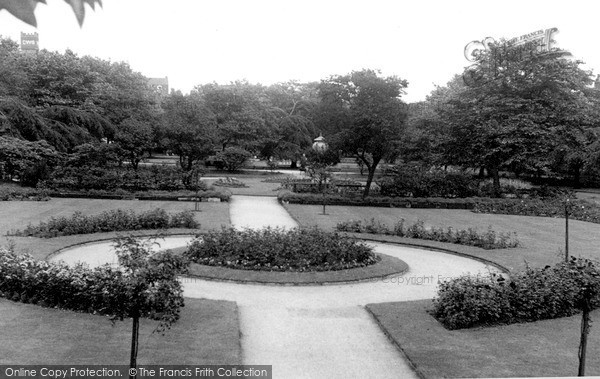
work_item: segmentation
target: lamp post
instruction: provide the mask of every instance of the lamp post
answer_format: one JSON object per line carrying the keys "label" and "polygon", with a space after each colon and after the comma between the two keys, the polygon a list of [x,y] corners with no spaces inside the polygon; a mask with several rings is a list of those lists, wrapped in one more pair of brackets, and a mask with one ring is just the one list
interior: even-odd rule
{"label": "lamp post", "polygon": [[565,201],[565,262],[568,262],[569,256],[569,217],[571,210],[571,206],[569,196],[568,198],[568,194]]}
{"label": "lamp post", "polygon": [[[326,215],[326,164],[323,162],[315,162],[315,168],[319,176],[319,180],[323,185],[322,192],[323,200],[322,204],[323,208],[323,215]],[[320,133],[319,137],[315,138],[313,143],[312,148],[320,157],[327,152],[328,146],[324,138]]]}

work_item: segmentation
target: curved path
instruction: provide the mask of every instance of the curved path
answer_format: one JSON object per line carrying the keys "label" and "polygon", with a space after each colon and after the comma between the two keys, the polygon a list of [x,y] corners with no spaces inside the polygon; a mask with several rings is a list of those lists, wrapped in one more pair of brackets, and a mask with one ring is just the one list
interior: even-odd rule
{"label": "curved path", "polygon": [[[408,263],[410,271],[400,276],[362,283],[320,286],[284,286],[254,285],[209,281],[192,278],[182,278],[185,296],[192,297],[235,301],[239,306],[242,349],[244,364],[273,364],[273,378],[365,378],[416,377],[401,353],[390,343],[363,306],[369,303],[425,299],[434,297],[438,281],[464,274],[485,274],[495,269],[475,260],[443,253],[387,244],[372,244],[378,252],[398,257]],[[242,196],[233,196],[231,207],[232,222],[237,227],[249,227],[253,225],[294,227],[295,223],[274,198]],[[67,250],[52,258],[74,262],[83,255],[96,263],[111,261],[115,255],[110,252],[110,242],[86,245]],[[161,248],[185,245],[191,237],[167,237]]]}

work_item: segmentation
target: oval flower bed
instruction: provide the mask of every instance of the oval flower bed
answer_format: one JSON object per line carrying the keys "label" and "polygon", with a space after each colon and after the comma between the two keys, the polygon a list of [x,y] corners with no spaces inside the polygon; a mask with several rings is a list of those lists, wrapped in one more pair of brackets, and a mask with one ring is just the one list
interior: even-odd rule
{"label": "oval flower bed", "polygon": [[362,242],[334,233],[325,232],[315,228],[311,229],[293,229],[289,230],[274,228],[267,228],[260,230],[252,230],[248,229],[241,231],[230,228],[211,232],[196,240],[191,243],[185,254],[193,262],[205,265],[247,270],[304,272],[313,271],[328,271],[343,270],[368,266],[378,262],[381,258],[373,253],[373,249]]}

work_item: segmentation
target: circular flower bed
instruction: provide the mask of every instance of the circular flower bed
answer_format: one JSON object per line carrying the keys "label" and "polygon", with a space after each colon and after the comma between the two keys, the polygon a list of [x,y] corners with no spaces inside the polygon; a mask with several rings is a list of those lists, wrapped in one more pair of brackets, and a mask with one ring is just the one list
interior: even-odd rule
{"label": "circular flower bed", "polygon": [[260,230],[252,230],[248,229],[241,231],[231,228],[211,232],[190,244],[186,254],[193,262],[205,265],[220,266],[237,269],[268,271],[290,271],[294,272],[343,270],[371,265],[379,261],[379,257],[373,253],[373,249],[360,241],[334,233],[325,232],[315,228],[311,229],[294,229],[288,230],[275,228],[267,228]]}

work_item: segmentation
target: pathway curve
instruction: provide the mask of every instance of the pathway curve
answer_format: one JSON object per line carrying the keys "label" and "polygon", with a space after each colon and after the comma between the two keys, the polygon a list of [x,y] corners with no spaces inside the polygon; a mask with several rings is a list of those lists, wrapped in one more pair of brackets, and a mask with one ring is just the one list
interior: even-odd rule
{"label": "pathway curve", "polygon": [[[273,364],[273,378],[365,378],[416,377],[400,352],[390,343],[363,306],[369,303],[425,299],[434,297],[438,281],[468,273],[485,273],[494,269],[474,260],[448,254],[388,244],[372,244],[377,252],[397,257],[409,264],[409,271],[403,275],[369,282],[349,284],[317,286],[290,286],[254,285],[209,281],[192,278],[182,278],[185,297],[192,297],[235,301],[239,308],[243,360],[245,364]],[[297,224],[273,197],[233,196],[230,210],[232,223],[237,227],[253,227],[276,226],[292,227]],[[110,243],[83,245],[85,257],[93,257],[98,262],[111,261]],[[168,236],[163,246],[184,245],[189,239],[178,237],[172,240]],[[81,251],[76,248],[64,252],[53,259],[81,256]]]}

